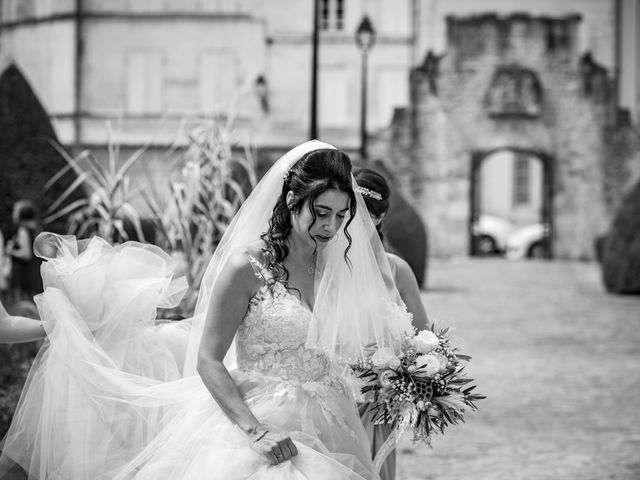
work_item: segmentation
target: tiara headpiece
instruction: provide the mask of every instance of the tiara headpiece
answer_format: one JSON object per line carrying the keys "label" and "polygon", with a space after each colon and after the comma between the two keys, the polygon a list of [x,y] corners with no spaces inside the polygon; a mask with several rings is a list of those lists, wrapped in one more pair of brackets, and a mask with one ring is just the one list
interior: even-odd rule
{"label": "tiara headpiece", "polygon": [[354,190],[359,193],[363,196],[372,198],[373,199],[380,201],[382,200],[382,196],[380,193],[362,186],[356,186]]}

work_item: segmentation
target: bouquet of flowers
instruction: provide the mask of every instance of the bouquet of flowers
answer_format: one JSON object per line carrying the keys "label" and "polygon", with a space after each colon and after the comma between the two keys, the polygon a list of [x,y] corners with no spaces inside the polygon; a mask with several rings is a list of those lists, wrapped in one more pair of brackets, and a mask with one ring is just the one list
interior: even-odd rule
{"label": "bouquet of flowers", "polygon": [[366,383],[361,389],[366,401],[372,401],[375,413],[373,423],[382,424],[391,424],[401,433],[405,428],[412,427],[414,441],[420,440],[430,444],[432,432],[444,433],[445,426],[463,421],[465,409],[477,410],[475,402],[486,397],[472,392],[476,387],[467,385],[474,380],[465,376],[463,362],[469,361],[470,357],[459,353],[457,348],[451,345],[448,328],[439,329],[432,325],[430,330],[423,330],[413,336],[406,335],[402,343],[401,353],[397,356],[391,348],[380,348],[371,356],[350,365],[351,372]]}

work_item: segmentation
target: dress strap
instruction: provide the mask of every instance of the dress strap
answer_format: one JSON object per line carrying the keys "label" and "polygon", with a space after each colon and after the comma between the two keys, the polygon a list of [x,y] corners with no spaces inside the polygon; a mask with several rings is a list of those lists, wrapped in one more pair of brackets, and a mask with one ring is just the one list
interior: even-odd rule
{"label": "dress strap", "polygon": [[264,267],[262,263],[257,259],[249,253],[247,252],[248,257],[251,265],[257,278],[265,283],[271,276],[271,274],[266,267]]}

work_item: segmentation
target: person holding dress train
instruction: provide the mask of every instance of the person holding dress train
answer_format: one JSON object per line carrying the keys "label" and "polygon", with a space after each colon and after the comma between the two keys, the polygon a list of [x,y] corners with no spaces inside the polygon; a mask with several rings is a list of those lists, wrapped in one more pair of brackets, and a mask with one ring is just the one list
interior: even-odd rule
{"label": "person holding dress train", "polygon": [[43,323],[39,320],[17,315],[10,315],[6,310],[3,304],[0,301],[0,343],[24,343],[42,339],[46,336]]}

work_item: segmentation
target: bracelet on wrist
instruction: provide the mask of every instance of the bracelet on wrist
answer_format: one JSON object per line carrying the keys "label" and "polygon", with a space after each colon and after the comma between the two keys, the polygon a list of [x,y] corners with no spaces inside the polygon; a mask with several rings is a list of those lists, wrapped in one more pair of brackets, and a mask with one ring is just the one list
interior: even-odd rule
{"label": "bracelet on wrist", "polygon": [[256,443],[266,436],[269,432],[269,430],[265,430],[261,432],[254,437],[250,438],[253,443]]}

